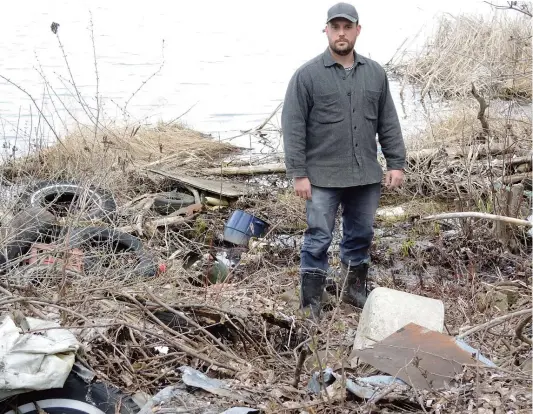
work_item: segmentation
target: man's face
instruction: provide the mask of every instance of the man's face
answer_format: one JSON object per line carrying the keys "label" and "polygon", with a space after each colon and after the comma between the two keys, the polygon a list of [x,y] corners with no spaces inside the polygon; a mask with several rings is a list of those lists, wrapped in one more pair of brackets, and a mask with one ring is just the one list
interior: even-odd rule
{"label": "man's face", "polygon": [[344,56],[353,52],[356,40],[360,33],[361,26],[346,19],[338,18],[330,21],[327,25],[325,30],[327,35],[330,48],[339,55]]}

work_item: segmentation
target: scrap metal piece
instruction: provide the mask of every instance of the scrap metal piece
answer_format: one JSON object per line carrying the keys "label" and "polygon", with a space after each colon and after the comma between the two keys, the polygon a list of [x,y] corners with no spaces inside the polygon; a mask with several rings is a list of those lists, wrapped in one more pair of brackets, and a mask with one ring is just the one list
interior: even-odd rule
{"label": "scrap metal piece", "polygon": [[455,338],[438,332],[429,330],[417,324],[410,323],[386,338],[368,348],[353,351],[363,362],[370,364],[379,370],[401,379],[413,387],[420,389],[437,389],[444,388],[455,375],[462,373],[464,366],[493,365],[490,361],[480,355],[478,350],[466,347],[464,343],[458,344]]}

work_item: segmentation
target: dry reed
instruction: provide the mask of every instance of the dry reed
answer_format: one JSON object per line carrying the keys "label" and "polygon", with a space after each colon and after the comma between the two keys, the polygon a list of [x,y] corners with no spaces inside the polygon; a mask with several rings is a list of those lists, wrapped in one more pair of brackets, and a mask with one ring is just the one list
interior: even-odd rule
{"label": "dry reed", "polygon": [[532,57],[531,46],[531,18],[511,12],[497,12],[490,18],[468,15],[452,16],[446,15],[441,17],[433,34],[429,37],[420,50],[414,51],[403,50],[390,64],[390,69],[407,82],[412,82],[421,86],[423,99],[428,92],[449,97],[462,97],[469,94],[473,83],[486,97],[507,99],[514,97],[531,98]]}

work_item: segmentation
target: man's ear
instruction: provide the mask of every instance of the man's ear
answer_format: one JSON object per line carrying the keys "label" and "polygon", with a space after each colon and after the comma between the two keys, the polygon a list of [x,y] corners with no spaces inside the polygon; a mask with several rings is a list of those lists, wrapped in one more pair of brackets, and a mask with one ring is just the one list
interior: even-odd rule
{"label": "man's ear", "polygon": [[361,25],[358,25],[356,29],[357,35],[358,37],[361,31]]}

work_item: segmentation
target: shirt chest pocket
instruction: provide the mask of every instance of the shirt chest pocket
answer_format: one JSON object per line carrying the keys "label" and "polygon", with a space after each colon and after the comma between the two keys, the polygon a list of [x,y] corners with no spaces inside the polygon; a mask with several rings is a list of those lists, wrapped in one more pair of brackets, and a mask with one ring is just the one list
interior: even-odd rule
{"label": "shirt chest pocket", "polygon": [[379,103],[380,98],[381,94],[381,91],[364,90],[364,99],[363,103],[364,109],[364,115],[367,119],[374,120],[378,119]]}
{"label": "shirt chest pocket", "polygon": [[344,120],[344,114],[342,108],[341,98],[339,93],[329,93],[331,94],[319,95],[314,95],[313,98],[314,104],[310,113],[310,117],[317,122],[323,124],[336,123]]}

